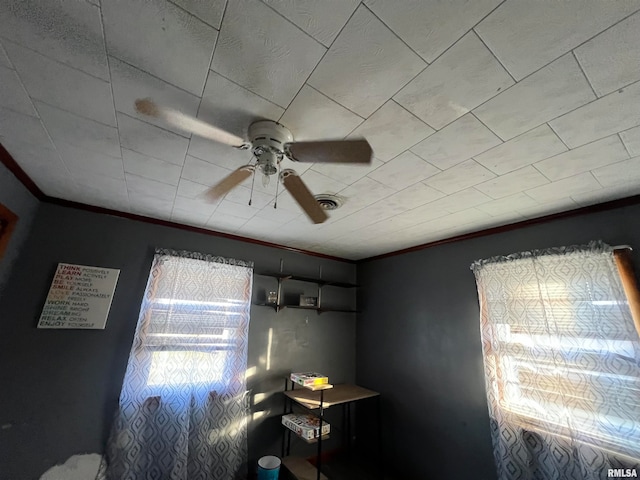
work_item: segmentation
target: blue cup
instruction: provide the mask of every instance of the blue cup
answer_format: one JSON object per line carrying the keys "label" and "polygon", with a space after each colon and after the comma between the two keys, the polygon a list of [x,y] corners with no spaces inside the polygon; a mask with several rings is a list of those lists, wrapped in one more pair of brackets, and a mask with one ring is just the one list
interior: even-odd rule
{"label": "blue cup", "polygon": [[273,456],[265,456],[260,458],[258,462],[258,480],[278,480],[281,461],[277,456]]}

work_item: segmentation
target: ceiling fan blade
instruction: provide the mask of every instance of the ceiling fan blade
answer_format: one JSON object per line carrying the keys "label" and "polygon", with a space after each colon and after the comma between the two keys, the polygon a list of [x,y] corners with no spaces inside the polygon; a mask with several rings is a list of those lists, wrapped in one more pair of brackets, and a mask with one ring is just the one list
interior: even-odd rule
{"label": "ceiling fan blade", "polygon": [[184,114],[177,110],[156,105],[151,99],[146,98],[135,100],[135,106],[137,111],[142,114],[160,119],[168,124],[185,131],[224,144],[238,148],[244,147],[246,143],[242,138],[220,129],[198,119]]}
{"label": "ceiling fan blade", "polygon": [[234,188],[252,175],[255,169],[254,165],[246,165],[237,169],[230,174],[217,184],[209,189],[206,193],[206,196],[214,200],[221,198]]}
{"label": "ceiling fan blade", "polygon": [[281,172],[281,179],[286,189],[298,203],[313,222],[317,224],[322,223],[328,219],[328,216],[313,195],[306,186],[295,171],[288,169]]}
{"label": "ceiling fan blade", "polygon": [[315,141],[295,142],[285,145],[287,155],[293,160],[298,162],[325,163],[349,163],[366,164],[371,162],[373,152],[368,142],[362,138],[357,140]]}

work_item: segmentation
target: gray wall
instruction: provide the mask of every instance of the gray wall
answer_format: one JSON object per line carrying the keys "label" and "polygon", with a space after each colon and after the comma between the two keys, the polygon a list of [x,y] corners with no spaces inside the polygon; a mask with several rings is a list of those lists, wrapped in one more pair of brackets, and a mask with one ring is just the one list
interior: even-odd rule
{"label": "gray wall", "polygon": [[[385,448],[388,461],[403,479],[432,479],[445,477],[450,480],[496,479],[494,467],[485,392],[479,325],[479,310],[475,280],[469,267],[473,260],[532,249],[584,243],[598,238],[612,245],[629,244],[640,250],[640,205],[624,208],[553,221],[499,234],[444,245],[406,254],[363,263],[358,266],[358,280],[360,285],[357,345],[357,382],[382,392]],[[366,424],[359,423],[358,438],[367,438]],[[640,272],[639,255],[635,252],[636,272]]]}
{"label": "gray wall", "polygon": [[7,168],[0,162],[0,203],[8,208],[19,217],[18,221],[3,257],[0,261],[0,299],[2,296],[2,290],[11,269],[17,258],[22,244],[25,240],[30,229],[32,220],[37,210],[39,202]]}
{"label": "gray wall", "polygon": [[[355,265],[227,239],[42,203],[33,224],[33,228],[6,286],[6,294],[0,305],[0,479],[16,480],[37,478],[48,468],[78,453],[103,452],[118,398],[155,246],[195,251],[254,261],[256,271],[277,271],[282,257],[286,271],[313,276],[322,264],[324,278],[355,282]],[[256,374],[247,380],[252,393],[266,393],[267,399],[253,406],[254,412],[266,411],[265,415],[249,424],[249,452],[252,463],[263,454],[279,454],[283,427],[279,425],[284,396],[276,394],[284,388],[284,375],[291,371],[312,369],[326,373],[334,383],[355,382],[355,315],[343,313],[317,313],[286,309],[277,314],[270,307],[252,306],[250,327],[248,367],[256,366]],[[40,330],[35,327],[58,262],[108,267],[122,270],[105,330]],[[355,290],[323,291],[323,299],[336,301],[336,306],[355,307]],[[257,301],[277,285],[274,279],[255,276],[254,297]],[[290,295],[315,294],[313,285],[292,282],[287,288]],[[270,369],[266,370],[268,331],[273,328]]]}

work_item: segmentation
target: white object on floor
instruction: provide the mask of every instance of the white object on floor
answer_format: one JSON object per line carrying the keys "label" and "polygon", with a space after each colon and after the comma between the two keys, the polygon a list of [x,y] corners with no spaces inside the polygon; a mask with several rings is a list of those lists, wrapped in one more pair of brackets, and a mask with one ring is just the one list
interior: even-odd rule
{"label": "white object on floor", "polygon": [[55,466],[46,471],[40,478],[40,480],[95,480],[102,460],[102,456],[93,452],[92,454],[81,454],[71,456],[64,464]]}

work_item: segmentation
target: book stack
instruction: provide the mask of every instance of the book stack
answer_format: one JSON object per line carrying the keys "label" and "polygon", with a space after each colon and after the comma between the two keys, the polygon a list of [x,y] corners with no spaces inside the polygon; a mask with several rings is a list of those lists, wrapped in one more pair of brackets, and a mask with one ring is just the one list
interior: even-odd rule
{"label": "book stack", "polygon": [[[320,419],[314,415],[308,414],[287,414],[282,417],[282,424],[291,430],[305,440],[312,440],[317,439],[320,434]],[[324,436],[330,434],[330,425],[323,421],[322,424],[322,435]]]}
{"label": "book stack", "polygon": [[317,387],[328,384],[328,377],[324,375],[314,372],[303,372],[301,373],[291,373],[290,377],[291,381],[302,386],[310,388]]}

